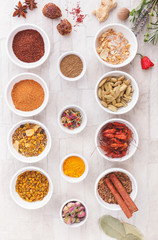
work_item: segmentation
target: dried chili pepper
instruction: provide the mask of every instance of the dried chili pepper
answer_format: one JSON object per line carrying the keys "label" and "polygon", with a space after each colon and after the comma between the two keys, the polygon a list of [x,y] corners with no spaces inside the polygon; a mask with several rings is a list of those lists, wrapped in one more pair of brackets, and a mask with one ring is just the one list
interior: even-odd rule
{"label": "dried chili pepper", "polygon": [[82,121],[82,117],[80,112],[75,110],[76,109],[66,109],[62,114],[61,118],[61,122],[63,125],[65,127],[71,130],[72,130],[76,128],[80,127]]}
{"label": "dried chili pepper", "polygon": [[139,54],[136,54],[141,56],[141,63],[142,69],[147,69],[154,66],[154,63],[152,62],[151,61],[147,56],[144,56],[138,53]]}
{"label": "dried chili pepper", "polygon": [[100,144],[100,148],[104,150],[106,153],[105,155],[112,158],[119,158],[125,156],[128,150],[129,145],[132,139],[132,133],[130,129],[124,124],[116,122],[112,122],[114,123],[108,123],[103,129],[100,133],[99,140]]}

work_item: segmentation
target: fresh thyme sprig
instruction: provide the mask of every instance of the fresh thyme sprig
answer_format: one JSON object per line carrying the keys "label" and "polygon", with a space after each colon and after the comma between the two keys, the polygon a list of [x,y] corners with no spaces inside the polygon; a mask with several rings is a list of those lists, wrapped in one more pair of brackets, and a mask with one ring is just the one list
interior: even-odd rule
{"label": "fresh thyme sprig", "polygon": [[132,24],[133,22],[132,31],[134,32],[136,36],[142,31],[145,26],[146,24],[147,26],[146,30],[147,30],[146,34],[144,36],[144,41],[147,42],[151,42],[155,45],[157,44],[158,40],[158,0],[142,0],[138,6],[130,12],[131,20]]}

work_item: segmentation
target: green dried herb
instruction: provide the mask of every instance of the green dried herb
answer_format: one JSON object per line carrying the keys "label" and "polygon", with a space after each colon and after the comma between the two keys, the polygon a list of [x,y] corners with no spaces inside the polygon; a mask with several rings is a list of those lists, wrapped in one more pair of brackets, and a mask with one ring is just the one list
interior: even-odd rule
{"label": "green dried herb", "polygon": [[120,220],[109,215],[105,215],[101,217],[99,221],[100,226],[104,233],[109,236],[118,240],[143,240],[144,238],[144,237],[140,231],[133,225],[123,222],[120,221]]}

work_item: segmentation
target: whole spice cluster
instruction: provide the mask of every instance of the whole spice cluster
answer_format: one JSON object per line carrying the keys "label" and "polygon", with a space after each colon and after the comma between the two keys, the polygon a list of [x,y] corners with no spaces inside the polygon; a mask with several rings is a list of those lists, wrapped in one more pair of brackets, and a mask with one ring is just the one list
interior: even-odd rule
{"label": "whole spice cluster", "polygon": [[17,178],[16,185],[16,191],[22,199],[29,202],[42,201],[44,197],[48,194],[49,188],[49,184],[48,180],[46,176],[37,171],[26,171],[18,176]]}
{"label": "whole spice cluster", "polygon": [[97,93],[102,105],[112,111],[115,112],[121,107],[126,107],[129,101],[130,102],[131,101],[133,94],[133,90],[130,79],[126,79],[125,76],[121,76],[117,77],[113,76],[109,76],[101,80],[101,81],[98,86],[98,91]]}
{"label": "whole spice cluster", "polygon": [[82,117],[80,112],[74,109],[68,108],[70,109],[67,109],[62,113],[61,118],[61,122],[63,126],[71,130],[74,130],[76,128],[80,127],[80,126],[82,122]]}
{"label": "whole spice cluster", "polygon": [[18,3],[18,5],[16,5],[15,10],[13,14],[13,17],[18,16],[18,17],[22,16],[22,17],[26,18],[27,9],[28,7],[31,11],[35,8],[37,8],[37,2],[36,4],[35,0],[25,0],[24,4],[22,4],[20,0]]}
{"label": "whole spice cluster", "polygon": [[12,140],[14,148],[21,154],[26,157],[30,157],[37,156],[43,152],[47,144],[47,137],[45,131],[39,126],[35,124],[31,123],[27,123],[23,125],[21,125],[16,129],[12,136]]}
{"label": "whole spice cluster", "polygon": [[112,158],[120,158],[126,155],[127,152],[131,141],[132,139],[132,133],[130,129],[124,124],[117,122],[110,122],[112,123],[108,123],[101,131],[99,137],[100,148],[105,151],[105,155]]}
{"label": "whole spice cluster", "polygon": [[82,203],[75,201],[73,201],[68,203],[63,207],[62,214],[62,216],[65,223],[69,225],[76,223],[79,223],[85,219],[86,215],[86,210]]}

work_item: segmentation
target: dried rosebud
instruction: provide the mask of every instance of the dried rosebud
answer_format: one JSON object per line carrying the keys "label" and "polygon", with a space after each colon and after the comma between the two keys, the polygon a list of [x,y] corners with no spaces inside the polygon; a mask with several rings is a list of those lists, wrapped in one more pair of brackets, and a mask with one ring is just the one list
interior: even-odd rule
{"label": "dried rosebud", "polygon": [[45,16],[49,18],[54,19],[61,17],[62,15],[60,8],[53,3],[49,3],[45,5],[42,11],[44,15]]}
{"label": "dried rosebud", "polygon": [[70,34],[72,30],[72,26],[70,22],[66,19],[62,20],[61,21],[57,26],[57,29],[61,35],[66,35]]}

